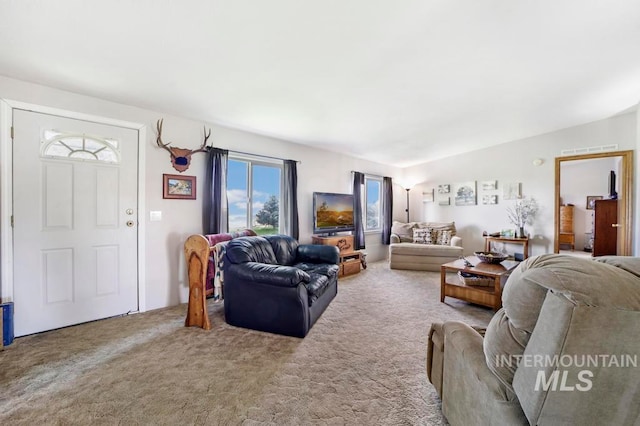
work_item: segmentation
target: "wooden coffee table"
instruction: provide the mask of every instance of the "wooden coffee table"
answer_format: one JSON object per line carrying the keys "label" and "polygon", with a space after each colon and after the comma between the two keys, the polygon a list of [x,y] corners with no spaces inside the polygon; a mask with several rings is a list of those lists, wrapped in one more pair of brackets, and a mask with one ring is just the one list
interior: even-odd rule
{"label": "wooden coffee table", "polygon": [[[472,303],[490,307],[496,311],[502,307],[501,295],[502,293],[502,287],[508,276],[517,266],[521,262],[509,260],[505,260],[499,264],[491,264],[482,262],[475,256],[469,256],[465,258],[475,266],[471,267],[465,266],[464,260],[460,259],[441,265],[441,302],[444,302],[446,296],[452,297]],[[486,287],[465,285],[456,275],[456,282],[447,282],[447,271],[462,271],[494,279],[494,285]]]}

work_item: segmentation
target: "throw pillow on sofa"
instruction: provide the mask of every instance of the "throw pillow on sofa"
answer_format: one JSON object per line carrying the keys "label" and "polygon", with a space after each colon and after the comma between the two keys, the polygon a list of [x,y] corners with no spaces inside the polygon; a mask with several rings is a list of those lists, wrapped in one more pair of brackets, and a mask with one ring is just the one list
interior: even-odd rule
{"label": "throw pillow on sofa", "polygon": [[399,238],[401,242],[413,242],[412,235],[413,229],[418,227],[414,222],[409,223],[405,223],[394,221],[392,226],[391,233],[396,234]]}
{"label": "throw pillow on sofa", "polygon": [[433,233],[431,228],[421,228],[417,229],[413,228],[413,243],[424,244],[434,244],[433,237]]}
{"label": "throw pillow on sofa", "polygon": [[436,236],[436,240],[435,244],[440,245],[451,245],[452,230],[438,230],[436,232],[435,230]]}
{"label": "throw pillow on sofa", "polygon": [[[413,236],[413,229],[430,229],[432,232],[432,244],[437,244],[437,231],[450,231],[450,234],[446,234],[443,237],[446,245],[450,245],[452,237],[456,236],[456,231],[455,222],[412,222],[406,223],[394,221],[391,230],[391,243],[414,243]],[[450,235],[450,240],[446,243],[446,235]]]}

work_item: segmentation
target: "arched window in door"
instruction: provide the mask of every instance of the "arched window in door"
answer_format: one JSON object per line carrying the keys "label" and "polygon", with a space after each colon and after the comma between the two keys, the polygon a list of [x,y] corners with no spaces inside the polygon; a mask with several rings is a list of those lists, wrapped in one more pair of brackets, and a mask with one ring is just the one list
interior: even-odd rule
{"label": "arched window in door", "polygon": [[44,138],[41,143],[41,156],[51,158],[60,158],[77,160],[94,161],[109,163],[120,163],[120,152],[117,140],[83,134],[65,133],[53,130],[46,130],[44,133]]}

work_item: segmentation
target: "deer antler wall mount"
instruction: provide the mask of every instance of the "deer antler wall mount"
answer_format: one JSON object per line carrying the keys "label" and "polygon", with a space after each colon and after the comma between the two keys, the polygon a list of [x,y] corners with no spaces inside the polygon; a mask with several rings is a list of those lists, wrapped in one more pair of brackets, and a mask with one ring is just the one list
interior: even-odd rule
{"label": "deer antler wall mount", "polygon": [[206,152],[210,148],[206,145],[211,133],[211,129],[207,130],[205,125],[204,130],[204,140],[200,148],[193,150],[181,148],[169,147],[170,143],[163,143],[161,137],[163,122],[163,118],[157,121],[157,139],[156,141],[158,146],[168,151],[171,156],[171,162],[175,170],[181,173],[185,171],[189,168],[192,154],[199,152]]}

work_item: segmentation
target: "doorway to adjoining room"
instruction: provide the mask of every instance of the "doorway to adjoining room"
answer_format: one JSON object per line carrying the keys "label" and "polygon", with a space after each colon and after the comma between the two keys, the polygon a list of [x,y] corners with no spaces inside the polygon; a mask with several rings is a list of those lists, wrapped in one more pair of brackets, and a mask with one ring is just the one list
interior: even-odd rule
{"label": "doorway to adjoining room", "polygon": [[630,197],[633,162],[633,151],[615,151],[610,152],[570,156],[556,158],[556,173],[555,180],[556,188],[555,233],[554,252],[584,257],[607,255],[629,255],[631,251],[631,208]]}

